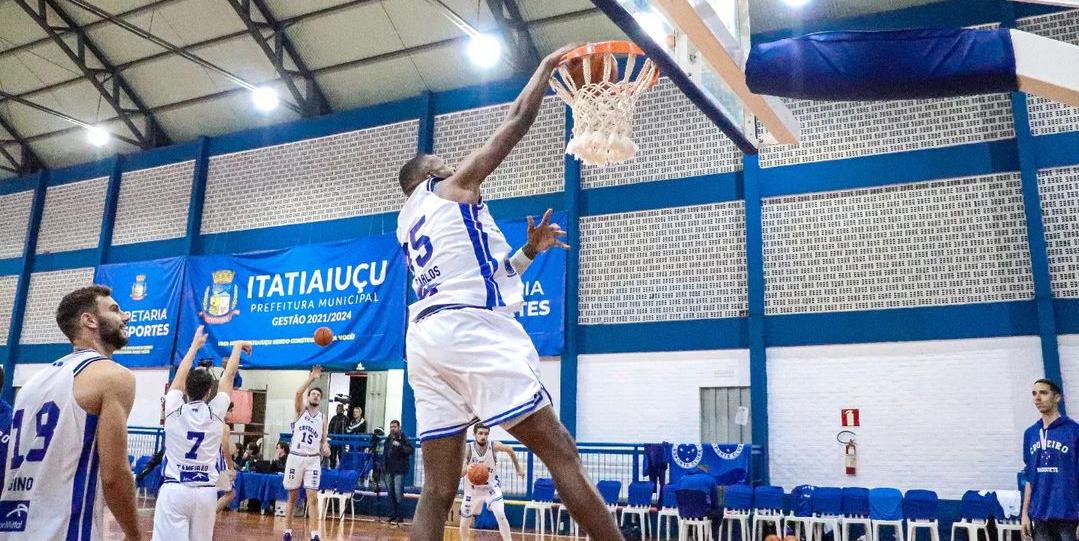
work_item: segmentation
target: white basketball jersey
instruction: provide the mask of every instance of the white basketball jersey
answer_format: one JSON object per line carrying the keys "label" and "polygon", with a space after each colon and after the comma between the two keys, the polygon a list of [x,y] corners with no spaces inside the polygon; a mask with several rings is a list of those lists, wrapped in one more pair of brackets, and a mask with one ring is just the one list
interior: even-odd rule
{"label": "white basketball jersey", "polygon": [[432,178],[414,190],[399,213],[397,235],[413,275],[413,287],[419,299],[410,306],[410,316],[413,320],[428,307],[439,305],[468,305],[515,313],[523,299],[523,283],[508,260],[511,248],[484,203],[474,205],[447,200],[437,195],[437,185],[440,179]]}
{"label": "white basketball jersey", "polygon": [[321,454],[321,442],[324,425],[322,412],[318,409],[313,415],[309,408],[305,407],[293,425],[293,433],[290,445],[290,454],[295,454],[301,456],[317,456]]}
{"label": "white basketball jersey", "polygon": [[496,452],[494,449],[494,442],[489,439],[487,444],[482,450],[475,441],[469,443],[469,464],[482,464],[486,465],[490,474],[493,478],[497,479],[497,463]]}
{"label": "white basketball jersey", "polygon": [[96,436],[98,416],[89,414],[76,403],[73,388],[75,376],[92,363],[108,358],[93,350],[77,350],[36,373],[22,388],[16,398],[6,459],[8,470],[0,501],[0,540],[98,540],[102,538],[102,519],[103,501],[98,473],[99,461]]}
{"label": "white basketball jersey", "polygon": [[219,463],[221,456],[221,441],[223,433],[224,417],[230,402],[229,394],[218,393],[208,404],[200,400],[184,403],[183,392],[171,389],[166,395],[165,440],[165,456],[163,464],[164,483],[179,483],[186,486],[199,487],[216,486],[219,473]]}

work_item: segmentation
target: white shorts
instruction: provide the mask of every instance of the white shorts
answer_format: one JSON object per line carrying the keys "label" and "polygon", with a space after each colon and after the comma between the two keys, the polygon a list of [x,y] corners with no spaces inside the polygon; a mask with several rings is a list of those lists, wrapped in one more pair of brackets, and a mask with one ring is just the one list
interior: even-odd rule
{"label": "white shorts", "polygon": [[290,453],[287,457],[283,483],[285,490],[295,490],[300,488],[302,481],[303,488],[311,490],[318,490],[320,481],[321,471],[321,456],[302,456]]}
{"label": "white shorts", "polygon": [[460,513],[462,518],[472,517],[479,514],[481,501],[491,512],[497,514],[504,513],[504,506],[503,495],[498,478],[494,477],[493,482],[483,485],[474,485],[465,478],[463,482],[464,487],[462,503]]}
{"label": "white shorts", "polygon": [[481,421],[488,426],[500,425],[509,428],[532,413],[552,403],[539,378],[539,358],[529,336],[511,314],[476,308],[447,309],[433,314],[409,326],[406,341],[409,383],[414,389],[418,435],[421,441],[452,436],[462,433],[473,423]]}
{"label": "white shorts", "polygon": [[190,487],[175,483],[165,483],[160,487],[155,506],[152,541],[201,541],[213,539],[214,526],[216,517],[217,491],[216,487]]}

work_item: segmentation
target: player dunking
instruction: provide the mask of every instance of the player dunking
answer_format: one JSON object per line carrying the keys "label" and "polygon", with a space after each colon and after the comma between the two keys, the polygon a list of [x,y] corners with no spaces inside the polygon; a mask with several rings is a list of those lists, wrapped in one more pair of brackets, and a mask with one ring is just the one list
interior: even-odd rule
{"label": "player dunking", "polygon": [[214,375],[206,368],[191,369],[192,363],[207,339],[202,325],[196,331],[188,351],[177,368],[175,376],[165,397],[165,458],[163,464],[164,480],[155,505],[153,541],[202,541],[213,537],[216,514],[218,471],[225,415],[231,400],[230,396],[241,352],[251,353],[250,342],[236,341],[214,395]]}
{"label": "player dunking", "polygon": [[135,378],[130,371],[109,359],[112,353],[127,344],[126,326],[129,316],[120,309],[107,287],[97,285],[74,290],[62,299],[56,313],[57,323],[76,350],[39,371],[25,384],[16,398],[6,459],[9,467],[0,500],[0,540],[101,540],[104,528],[102,498],[124,532],[124,541],[139,541],[134,480],[127,457],[127,421],[135,396]]}
{"label": "player dunking", "polygon": [[[503,495],[497,473],[497,453],[503,453],[509,456],[519,477],[524,478],[524,473],[512,448],[499,442],[489,440],[490,429],[482,424],[474,425],[475,442],[467,444],[461,475],[463,479],[464,489],[462,504],[460,510],[460,537],[462,541],[471,541],[470,530],[474,517],[480,510],[480,506],[485,504],[495,517],[502,541],[511,541],[511,530],[505,513]],[[472,464],[480,464],[487,467],[489,476],[488,483],[481,485],[472,484],[467,477],[467,469]]]}
{"label": "player dunking", "polygon": [[403,166],[398,179],[407,198],[399,217],[397,234],[414,277],[413,286],[419,299],[409,307],[411,321],[406,340],[409,381],[415,392],[416,411],[426,476],[411,536],[413,540],[442,541],[445,520],[457,491],[466,427],[480,420],[486,426],[500,425],[536,453],[549,468],[561,496],[573,516],[590,536],[600,541],[623,539],[582,466],[575,443],[552,411],[550,399],[538,378],[538,355],[530,339],[513,315],[523,300],[521,274],[538,254],[553,247],[569,248],[558,239],[565,233],[550,221],[550,210],[537,226],[529,217],[528,242],[514,255],[479,194],[482,182],[506,157],[535,121],[551,74],[563,54],[573,49],[567,46],[546,57],[509,110],[509,115],[485,145],[465,158],[455,171],[436,155],[418,155]]}
{"label": "player dunking", "polygon": [[319,510],[317,496],[321,471],[321,457],[328,457],[331,452],[326,439],[328,432],[328,422],[319,409],[323,391],[317,387],[307,390],[310,385],[321,376],[321,366],[314,366],[307,379],[298,389],[295,396],[296,419],[293,423],[293,432],[285,470],[284,486],[288,491],[288,501],[286,508],[284,541],[292,541],[292,528],[293,510],[301,483],[306,492],[309,509],[308,523],[311,541],[320,541],[318,530]]}

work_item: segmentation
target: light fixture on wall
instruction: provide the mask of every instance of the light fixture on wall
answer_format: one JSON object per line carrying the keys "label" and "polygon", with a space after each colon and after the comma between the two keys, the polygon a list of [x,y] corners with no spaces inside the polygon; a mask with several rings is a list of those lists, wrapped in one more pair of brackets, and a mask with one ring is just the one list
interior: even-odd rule
{"label": "light fixture on wall", "polygon": [[276,109],[280,102],[277,91],[272,88],[263,86],[252,89],[252,101],[255,108],[262,112],[268,112]]}
{"label": "light fixture on wall", "polygon": [[87,141],[92,145],[96,147],[102,147],[108,144],[111,139],[111,134],[103,128],[96,126],[91,126],[86,128],[86,133]]}
{"label": "light fixture on wall", "polygon": [[498,38],[485,34],[479,33],[472,36],[469,41],[467,48],[467,53],[472,63],[481,68],[489,68],[496,65],[501,55],[502,43]]}

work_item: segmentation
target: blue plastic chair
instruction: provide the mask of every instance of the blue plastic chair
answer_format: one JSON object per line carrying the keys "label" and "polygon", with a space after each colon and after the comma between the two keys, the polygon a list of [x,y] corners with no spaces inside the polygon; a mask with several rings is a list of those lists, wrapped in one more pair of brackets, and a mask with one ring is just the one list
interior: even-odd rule
{"label": "blue plastic chair", "polygon": [[[957,531],[961,530],[966,532],[969,541],[977,541],[980,533],[984,533],[988,540],[987,520],[992,514],[992,509],[988,499],[974,490],[970,490],[964,493],[960,505],[960,519],[952,524],[951,537],[952,541],[957,541]],[[995,495],[992,500],[996,500]]]}
{"label": "blue plastic chair", "polygon": [[602,480],[597,483],[597,489],[605,503],[608,512],[613,515],[617,515],[617,507],[622,485],[621,481],[609,480]]}
{"label": "blue plastic chair", "polygon": [[872,522],[873,539],[881,539],[880,531],[882,527],[893,527],[897,541],[903,541],[903,494],[896,488],[874,488],[869,491],[870,518]]}
{"label": "blue plastic chair", "polygon": [[784,492],[781,486],[756,486],[754,490],[754,507],[751,531],[752,539],[761,539],[764,534],[764,525],[771,524],[776,535],[782,534],[782,523],[784,503]]}
{"label": "blue plastic chair", "polygon": [[710,506],[707,494],[696,490],[681,489],[675,491],[679,518],[679,532],[678,539],[686,539],[687,537],[684,533],[690,528],[694,528],[696,532],[696,539],[701,540],[708,539],[711,535],[712,525],[709,516]]}
{"label": "blue plastic chair", "polygon": [[551,478],[538,478],[533,484],[531,500],[524,505],[522,517],[522,536],[527,525],[528,511],[533,510],[535,514],[535,522],[536,530],[541,536],[545,533],[548,515],[553,528],[556,528],[553,504],[555,497],[555,484]]}
{"label": "blue plastic chair", "polygon": [[[810,502],[814,517],[810,521],[813,539],[823,539],[825,528],[830,528],[834,532],[840,532],[842,513],[842,489],[835,487],[817,487],[811,494]],[[842,535],[836,535],[837,539]]]}
{"label": "blue plastic chair", "polygon": [[929,530],[931,541],[939,541],[938,520],[938,511],[939,499],[937,494],[930,490],[913,489],[906,492],[903,504],[904,512],[907,522],[907,535],[908,541],[916,541],[917,531],[921,529]]}
{"label": "blue plastic chair", "polygon": [[862,487],[845,487],[841,489],[842,495],[842,512],[844,517],[842,527],[842,537],[846,540],[851,539],[851,526],[862,526],[868,539],[872,531],[872,527],[870,518],[869,489]]}
{"label": "blue plastic chair", "polygon": [[791,493],[792,506],[791,513],[784,520],[785,527],[792,529],[794,536],[801,538],[804,535],[807,540],[811,541],[813,512],[812,511],[812,495],[817,487],[810,485],[801,485],[795,487]]}
{"label": "blue plastic chair", "polygon": [[730,485],[725,487],[724,494],[723,532],[726,539],[730,540],[735,524],[739,527],[740,536],[742,541],[749,541],[749,523],[753,507],[754,489],[747,485]]}
{"label": "blue plastic chair", "polygon": [[657,517],[657,526],[658,532],[657,539],[666,539],[674,529],[674,521],[678,516],[678,505],[676,495],[676,485],[668,484],[663,486],[660,496],[660,508]]}
{"label": "blue plastic chair", "polygon": [[649,516],[651,512],[652,501],[652,497],[654,490],[654,486],[651,482],[645,481],[637,481],[630,484],[628,488],[628,493],[627,506],[623,508],[620,520],[620,525],[624,524],[627,514],[638,517],[640,526],[644,539],[647,539],[649,534]]}

